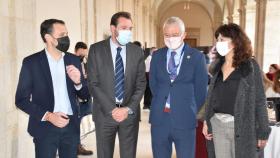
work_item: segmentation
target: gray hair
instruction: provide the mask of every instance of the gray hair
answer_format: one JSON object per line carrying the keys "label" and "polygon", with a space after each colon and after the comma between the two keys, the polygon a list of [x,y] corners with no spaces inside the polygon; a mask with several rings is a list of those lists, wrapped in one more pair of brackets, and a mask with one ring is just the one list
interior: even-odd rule
{"label": "gray hair", "polygon": [[179,26],[181,34],[183,34],[185,31],[185,26],[183,21],[178,17],[171,17],[169,18],[164,22],[163,29],[167,26],[171,25],[175,25],[174,24],[178,26]]}

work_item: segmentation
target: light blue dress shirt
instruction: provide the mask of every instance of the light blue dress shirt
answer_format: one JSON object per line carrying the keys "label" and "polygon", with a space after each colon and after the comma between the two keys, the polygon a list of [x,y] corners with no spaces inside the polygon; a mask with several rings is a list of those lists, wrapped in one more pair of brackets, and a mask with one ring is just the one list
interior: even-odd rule
{"label": "light blue dress shirt", "polygon": [[[110,44],[112,56],[114,71],[115,69],[115,62],[117,53],[117,49],[119,46],[112,41],[112,38],[110,38]],[[124,73],[125,75],[126,65],[126,46],[121,46],[122,50],[121,50],[120,54],[122,58],[124,69]],[[116,98],[116,103],[122,103],[123,99],[119,100],[116,97],[115,100]]]}
{"label": "light blue dress shirt", "polygon": [[62,57],[58,60],[53,59],[47,50],[48,49],[45,49],[47,56],[48,61],[50,69],[53,86],[54,98],[54,111],[52,112],[61,112],[67,115],[73,115],[73,113],[69,97],[67,87],[66,78],[66,74],[64,60],[64,53],[62,53]]}

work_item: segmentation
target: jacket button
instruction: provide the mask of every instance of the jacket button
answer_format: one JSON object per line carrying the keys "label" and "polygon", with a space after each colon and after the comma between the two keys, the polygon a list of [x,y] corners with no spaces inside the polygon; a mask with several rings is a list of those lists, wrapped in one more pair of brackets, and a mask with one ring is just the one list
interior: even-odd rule
{"label": "jacket button", "polygon": [[167,99],[169,97],[166,96],[163,98]]}
{"label": "jacket button", "polygon": [[236,135],[236,138],[239,138],[239,135]]}

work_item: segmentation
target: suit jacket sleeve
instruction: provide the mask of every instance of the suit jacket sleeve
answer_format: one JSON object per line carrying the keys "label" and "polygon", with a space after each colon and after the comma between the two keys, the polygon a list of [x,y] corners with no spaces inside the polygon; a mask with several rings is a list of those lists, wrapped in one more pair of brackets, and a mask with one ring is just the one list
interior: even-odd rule
{"label": "suit jacket sleeve", "polygon": [[79,60],[78,60],[76,65],[79,70],[81,74],[81,80],[82,88],[80,90],[76,90],[76,93],[79,98],[85,100],[85,99],[89,99],[90,97],[88,88],[88,84],[85,79],[83,73],[82,69],[82,65],[81,65]]}
{"label": "suit jacket sleeve", "polygon": [[156,58],[156,54],[155,53],[152,55],[152,59],[150,65],[149,79],[149,83],[150,89],[153,95],[155,95],[156,85],[156,81],[157,83],[156,78],[156,60],[155,62]]}
{"label": "suit jacket sleeve", "polygon": [[[87,62],[88,70],[88,81],[89,91],[92,96],[93,96],[93,101],[98,103],[93,105],[99,106],[99,107],[105,116],[111,113],[111,111],[116,107],[110,104],[112,104],[110,100],[106,97],[107,95],[100,87],[100,82],[98,66],[97,67],[96,52],[97,54],[96,48],[93,44],[90,48],[89,52],[88,63]],[[103,106],[100,106],[101,105]]]}
{"label": "suit jacket sleeve", "polygon": [[137,68],[137,75],[135,84],[135,88],[132,95],[131,95],[130,99],[128,103],[128,107],[130,107],[134,112],[136,111],[143,96],[146,86],[145,66],[144,58],[143,53],[144,52],[138,52],[138,54],[141,54],[140,57]]}
{"label": "suit jacket sleeve", "polygon": [[200,109],[201,107],[204,103],[206,98],[207,91],[207,87],[208,79],[207,70],[205,60],[205,58],[203,54],[200,54],[198,61],[196,62],[197,64],[195,68],[194,84],[195,100],[197,105],[197,109]]}
{"label": "suit jacket sleeve", "polygon": [[15,103],[17,107],[26,113],[35,118],[39,121],[43,118],[44,114],[48,111],[46,111],[40,108],[42,107],[33,103],[35,102],[32,102],[32,96],[31,98],[32,92],[32,77],[28,63],[26,59],[24,59],[23,62],[19,78],[19,80],[16,92]]}

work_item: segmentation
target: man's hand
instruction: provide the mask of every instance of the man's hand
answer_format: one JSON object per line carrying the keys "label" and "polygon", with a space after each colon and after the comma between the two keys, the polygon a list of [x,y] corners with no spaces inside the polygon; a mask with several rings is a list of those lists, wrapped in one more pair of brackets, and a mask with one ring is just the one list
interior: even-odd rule
{"label": "man's hand", "polygon": [[128,115],[128,110],[129,112],[128,108],[124,107],[120,107],[122,108],[115,108],[112,112],[112,116],[115,121],[120,122],[125,121],[123,120],[127,119]]}
{"label": "man's hand", "polygon": [[213,136],[213,135],[208,133],[208,127],[206,121],[204,121],[203,126],[203,128],[202,132],[206,139],[208,140],[212,140]]}
{"label": "man's hand", "polygon": [[78,68],[77,68],[73,65],[68,65],[67,67],[66,65],[66,70],[69,77],[76,85],[79,85],[81,82],[81,74]]}
{"label": "man's hand", "polygon": [[61,128],[66,127],[64,126],[68,125],[69,121],[69,117],[65,114],[61,112],[56,112],[54,113],[48,112],[46,116],[46,120],[50,122],[55,126]]}

